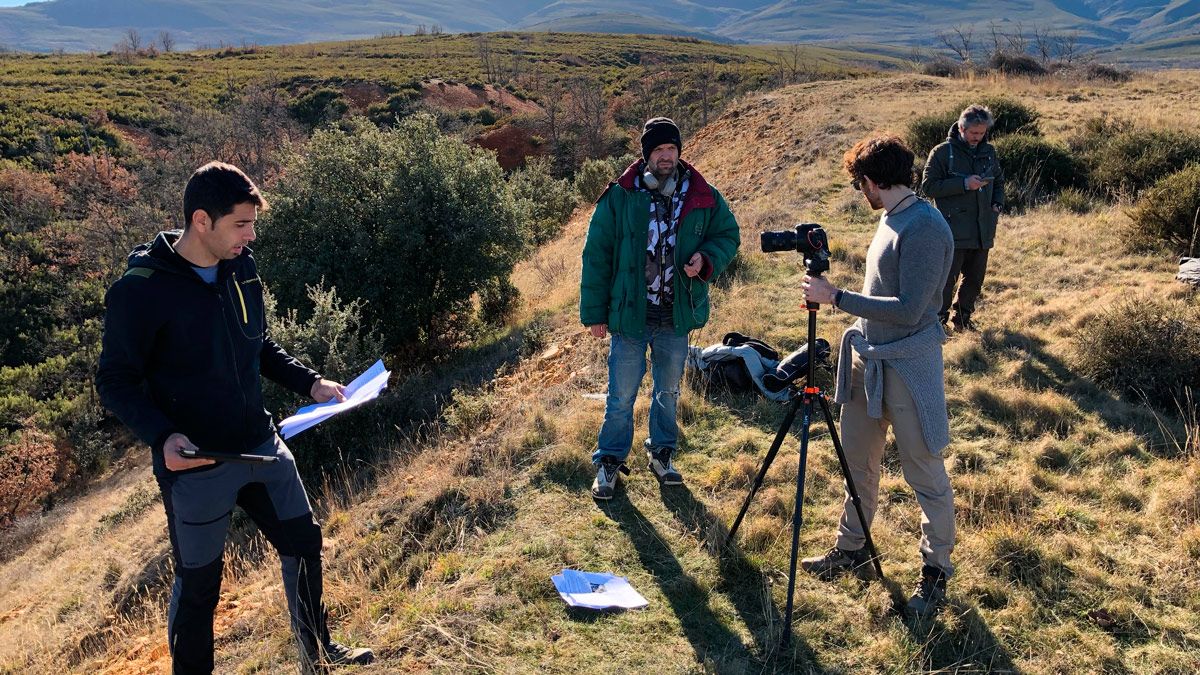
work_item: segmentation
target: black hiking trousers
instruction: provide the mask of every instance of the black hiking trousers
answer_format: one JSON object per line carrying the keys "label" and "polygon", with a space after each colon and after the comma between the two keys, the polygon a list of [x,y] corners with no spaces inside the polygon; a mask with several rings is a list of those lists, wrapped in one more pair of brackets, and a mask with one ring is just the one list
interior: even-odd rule
{"label": "black hiking trousers", "polygon": [[168,616],[168,638],[175,674],[212,673],[214,666],[213,620],[220,593],[225,538],[233,507],[241,506],[280,555],[283,579],[293,631],[308,651],[328,641],[325,609],[322,604],[321,529],[315,520],[292,454],[277,436],[253,453],[278,457],[274,463],[252,464],[224,461],[211,468],[167,474],[158,478],[166,513],[175,569]]}
{"label": "black hiking trousers", "polygon": [[[944,323],[950,319],[950,309],[955,309],[956,320],[968,319],[975,310],[976,301],[980,295],[986,273],[990,249],[964,249],[956,248],[951,268],[943,290],[942,305],[939,312],[939,317]],[[961,286],[959,286],[960,275],[962,280]],[[954,297],[957,286],[957,298]]]}

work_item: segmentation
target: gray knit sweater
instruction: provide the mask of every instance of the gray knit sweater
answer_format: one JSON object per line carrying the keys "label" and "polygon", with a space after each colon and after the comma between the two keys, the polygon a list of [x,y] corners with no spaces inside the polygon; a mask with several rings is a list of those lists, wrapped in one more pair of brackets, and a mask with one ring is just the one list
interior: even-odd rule
{"label": "gray knit sweater", "polygon": [[869,415],[881,418],[884,364],[892,366],[902,377],[916,404],[926,442],[931,452],[937,455],[949,444],[949,428],[945,397],[942,346],[945,336],[937,315],[954,253],[954,240],[947,222],[933,206],[923,200],[891,216],[883,216],[868,251],[862,293],[844,291],[837,307],[860,318],[842,337],[834,402],[845,403],[850,399],[851,348],[866,361],[865,382]]}

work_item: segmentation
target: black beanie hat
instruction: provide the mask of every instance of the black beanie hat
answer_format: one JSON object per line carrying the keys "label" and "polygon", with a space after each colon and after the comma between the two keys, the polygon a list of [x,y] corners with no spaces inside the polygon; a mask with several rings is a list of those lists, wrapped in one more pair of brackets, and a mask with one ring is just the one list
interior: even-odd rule
{"label": "black beanie hat", "polygon": [[679,129],[672,119],[664,117],[657,117],[646,121],[640,140],[643,160],[648,162],[650,153],[658,146],[666,143],[674,144],[682,152],[682,143]]}

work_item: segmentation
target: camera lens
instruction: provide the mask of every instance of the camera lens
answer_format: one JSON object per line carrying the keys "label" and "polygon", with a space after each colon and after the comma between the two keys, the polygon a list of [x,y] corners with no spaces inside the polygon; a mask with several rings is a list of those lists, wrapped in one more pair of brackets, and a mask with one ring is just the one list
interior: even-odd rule
{"label": "camera lens", "polygon": [[785,230],[783,231],[765,231],[761,233],[760,240],[761,251],[765,253],[784,251],[793,251],[797,250],[796,246],[797,238],[796,232],[791,230]]}

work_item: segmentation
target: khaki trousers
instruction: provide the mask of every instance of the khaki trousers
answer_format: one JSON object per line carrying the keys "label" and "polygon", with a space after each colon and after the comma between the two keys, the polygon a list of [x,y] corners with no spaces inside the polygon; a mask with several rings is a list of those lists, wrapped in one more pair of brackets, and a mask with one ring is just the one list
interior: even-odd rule
{"label": "khaki trousers", "polygon": [[[853,359],[851,400],[842,407],[840,427],[844,450],[853,481],[860,497],[864,516],[870,524],[877,510],[879,483],[887,430],[890,426],[895,434],[904,478],[914,491],[922,511],[920,550],[924,563],[941,569],[949,576],[954,572],[950,558],[955,539],[953,493],[943,460],[928,449],[913,398],[898,372],[888,365],[884,369],[883,418],[875,419],[868,416],[864,384],[864,364],[856,352]],[[865,538],[853,504],[847,491],[838,531],[837,546],[845,550],[859,550],[865,545]]]}

